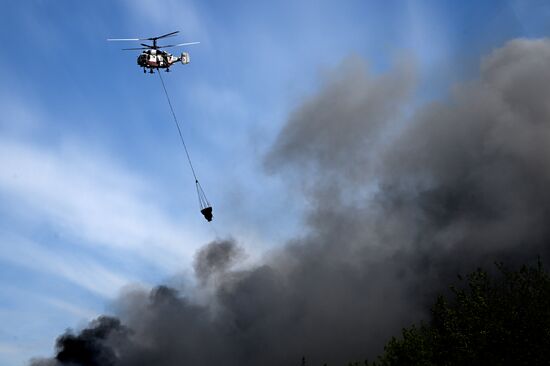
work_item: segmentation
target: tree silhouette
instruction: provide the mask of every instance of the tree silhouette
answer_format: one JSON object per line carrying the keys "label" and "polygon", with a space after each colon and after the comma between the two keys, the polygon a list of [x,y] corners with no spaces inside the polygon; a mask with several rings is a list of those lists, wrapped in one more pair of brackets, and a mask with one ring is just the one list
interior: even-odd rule
{"label": "tree silhouette", "polygon": [[448,299],[440,295],[433,306],[429,323],[404,329],[400,338],[392,338],[386,346],[384,352],[372,366],[459,365],[550,365],[550,277],[539,261],[536,266],[524,266],[516,271],[510,271],[501,264],[497,264],[498,272],[494,277],[480,269],[468,275],[466,279],[460,278],[463,286],[451,287],[452,292]]}

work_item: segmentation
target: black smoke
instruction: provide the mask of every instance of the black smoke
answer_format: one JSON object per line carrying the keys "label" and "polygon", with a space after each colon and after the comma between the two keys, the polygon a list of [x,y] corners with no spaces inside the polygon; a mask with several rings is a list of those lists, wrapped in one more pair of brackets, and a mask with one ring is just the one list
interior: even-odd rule
{"label": "black smoke", "polygon": [[129,330],[121,324],[119,320],[112,317],[102,316],[90,323],[89,327],[83,330],[77,336],[70,330],[56,339],[56,349],[57,353],[54,359],[37,361],[36,363],[44,366],[67,365],[108,366],[113,366],[117,364],[117,358],[114,345],[118,344],[120,340],[126,340]]}
{"label": "black smoke", "polygon": [[[426,305],[435,292],[442,291],[455,275],[502,260],[509,265],[530,261],[538,255],[547,262],[550,235],[550,40],[514,40],[483,59],[478,79],[457,86],[449,98],[414,109],[415,67],[404,62],[383,76],[371,75],[363,61],[355,57],[343,62],[326,81],[321,90],[293,112],[264,161],[268,170],[288,177],[292,187],[301,187],[309,202],[303,234],[250,270],[236,270],[234,264],[243,254],[233,240],[212,242],[196,256],[195,270],[204,296],[190,295],[162,286],[149,293],[134,291],[118,300],[119,318],[129,331],[119,332],[120,323],[114,322],[112,331],[98,331],[102,322],[93,323],[76,337],[70,333],[61,336],[55,359],[33,361],[33,365],[90,365],[76,356],[64,360],[60,355],[75,354],[74,344],[85,350],[98,350],[94,360],[107,360],[102,365],[286,365],[297,364],[304,355],[312,365],[334,364],[376,356],[388,338],[405,326],[426,316]],[[85,343],[73,343],[62,341],[70,336]]]}

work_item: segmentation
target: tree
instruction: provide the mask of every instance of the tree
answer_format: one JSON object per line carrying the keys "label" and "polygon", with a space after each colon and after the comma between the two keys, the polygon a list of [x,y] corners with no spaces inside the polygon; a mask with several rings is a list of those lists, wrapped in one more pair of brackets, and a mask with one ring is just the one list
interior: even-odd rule
{"label": "tree", "polygon": [[452,292],[448,299],[440,295],[433,306],[429,323],[404,329],[400,338],[392,338],[385,347],[384,352],[372,366],[429,365],[444,365],[448,366],[463,365],[550,365],[550,277],[539,262],[536,266],[524,266],[516,271],[510,271],[501,264],[497,264],[498,272],[494,277],[480,269],[467,276],[466,280],[460,278],[463,286],[451,287]]}

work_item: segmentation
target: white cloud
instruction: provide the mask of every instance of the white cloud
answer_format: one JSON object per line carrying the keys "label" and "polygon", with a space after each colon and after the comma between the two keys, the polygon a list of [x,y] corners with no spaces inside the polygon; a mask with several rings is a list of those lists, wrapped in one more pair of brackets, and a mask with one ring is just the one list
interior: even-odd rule
{"label": "white cloud", "polygon": [[100,313],[91,309],[86,308],[63,300],[58,298],[46,297],[41,299],[46,303],[65,313],[69,313],[81,319],[90,320],[97,317]]}
{"label": "white cloud", "polygon": [[52,251],[45,245],[39,245],[26,240],[12,237],[1,236],[0,260],[24,267],[28,270],[54,275],[87,290],[103,297],[112,298],[118,294],[119,289],[130,281],[130,280],[121,274],[106,268],[90,259],[60,251]]}
{"label": "white cloud", "polygon": [[100,154],[82,148],[83,144],[71,143],[55,147],[43,147],[19,141],[0,140],[0,193],[9,198],[12,207],[25,207],[26,221],[44,220],[63,235],[75,238],[78,243],[126,252],[169,271],[177,270],[183,263],[188,262],[200,241],[191,234],[191,229],[170,216],[154,199],[155,194],[159,195],[146,179],[130,173]]}

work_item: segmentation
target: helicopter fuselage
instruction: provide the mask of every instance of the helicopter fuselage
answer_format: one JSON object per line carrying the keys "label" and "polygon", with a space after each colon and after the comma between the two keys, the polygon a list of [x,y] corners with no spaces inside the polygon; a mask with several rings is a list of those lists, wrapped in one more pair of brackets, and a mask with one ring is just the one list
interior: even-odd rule
{"label": "helicopter fuselage", "polygon": [[165,51],[158,49],[149,49],[144,51],[138,56],[137,60],[137,64],[145,69],[147,68],[151,70],[154,69],[166,68],[167,69],[175,63],[179,61],[183,64],[187,64],[190,61],[188,52],[184,52],[178,57],[173,55]]}
{"label": "helicopter fuselage", "polygon": [[163,48],[169,48],[186,46],[201,43],[199,42],[189,42],[160,46],[156,44],[158,40],[173,36],[179,33],[179,31],[175,31],[157,37],[139,38],[109,38],[108,41],[152,41],[152,44],[140,43],[142,47],[134,48],[125,48],[122,50],[143,50],[137,59],[137,64],[142,67],[144,72],[149,68],[150,73],[154,73],[153,69],[165,69],[169,71],[170,66],[179,61],[183,64],[187,64],[190,62],[189,53],[184,52],[179,56],[175,56],[163,50]]}

